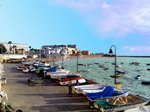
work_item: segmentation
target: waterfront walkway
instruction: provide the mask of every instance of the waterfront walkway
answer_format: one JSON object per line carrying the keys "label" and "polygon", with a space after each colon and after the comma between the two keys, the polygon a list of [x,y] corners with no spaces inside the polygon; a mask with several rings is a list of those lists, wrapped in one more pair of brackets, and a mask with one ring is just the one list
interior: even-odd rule
{"label": "waterfront walkway", "polygon": [[27,84],[27,79],[31,77],[37,77],[36,74],[27,73],[23,73],[15,68],[20,64],[4,64],[4,71],[5,69],[4,77],[8,78],[7,79],[7,83],[6,85],[2,85],[2,90],[4,90],[7,92],[8,96],[8,103],[11,103],[12,107],[14,107],[15,110],[20,109],[24,111],[22,112],[96,112],[96,110],[92,109],[89,108],[89,104],[87,99],[83,96],[82,95],[80,96],[75,94],[71,95],[68,94],[68,88],[65,86],[61,86],[57,84],[53,81],[49,79],[44,80],[47,82],[43,85],[39,85],[33,86]]}

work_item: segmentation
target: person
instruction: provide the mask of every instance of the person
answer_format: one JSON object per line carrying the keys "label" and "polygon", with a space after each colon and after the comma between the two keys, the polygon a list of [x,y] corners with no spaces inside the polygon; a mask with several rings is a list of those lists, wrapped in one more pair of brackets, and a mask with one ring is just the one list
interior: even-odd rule
{"label": "person", "polygon": [[76,80],[76,85],[79,86],[79,82],[80,81]]}
{"label": "person", "polygon": [[42,68],[39,72],[39,76],[42,77],[44,77],[44,69]]}
{"label": "person", "polygon": [[70,94],[72,94],[72,81],[70,80],[68,84],[69,95]]}

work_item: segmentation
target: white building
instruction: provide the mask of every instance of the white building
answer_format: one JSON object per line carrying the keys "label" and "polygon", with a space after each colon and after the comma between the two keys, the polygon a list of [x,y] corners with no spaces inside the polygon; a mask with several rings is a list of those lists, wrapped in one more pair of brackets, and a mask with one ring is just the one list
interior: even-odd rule
{"label": "white building", "polygon": [[[15,49],[18,51],[18,53],[26,54],[25,53],[27,50],[28,52],[28,45],[26,44],[14,43],[8,44],[8,42],[0,42],[0,44],[3,44],[7,50],[7,53],[13,53]],[[10,49],[11,46],[11,51]],[[15,45],[15,48],[14,47]]]}
{"label": "white building", "polygon": [[[42,54],[45,56],[43,57],[50,58],[56,57],[55,58],[59,57],[63,55],[65,57],[70,55],[71,54],[75,54],[77,50],[76,47],[76,45],[46,45],[42,46]],[[71,48],[71,52],[70,50]]]}

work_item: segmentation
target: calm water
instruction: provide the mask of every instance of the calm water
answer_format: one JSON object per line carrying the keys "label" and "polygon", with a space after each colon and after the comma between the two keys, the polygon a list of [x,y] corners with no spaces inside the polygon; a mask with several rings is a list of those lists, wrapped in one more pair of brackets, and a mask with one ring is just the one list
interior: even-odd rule
{"label": "calm water", "polygon": [[[128,72],[125,74],[123,74],[121,78],[117,79],[117,82],[121,82],[122,86],[122,88],[126,88],[131,87],[131,93],[137,94],[150,98],[150,85],[141,85],[141,81],[143,80],[147,80],[150,81],[150,70],[146,70],[149,69],[150,69],[150,64],[149,66],[145,64],[147,64],[150,63],[150,58],[142,58],[124,57],[117,57],[117,65],[121,66],[116,68],[118,69],[116,70]],[[79,70],[82,76],[88,79],[93,80],[100,83],[106,83],[109,85],[113,85],[114,83],[114,78],[111,78],[110,75],[114,75],[114,65],[111,63],[114,63],[114,58],[108,57],[104,57],[102,58],[90,58],[84,59],[80,58],[78,62],[78,63],[85,64],[93,64],[90,66],[78,66],[78,70]],[[66,69],[70,69],[72,73],[75,73],[77,69],[76,65],[77,61],[78,60],[75,59],[67,61],[63,64]],[[102,65],[106,65],[108,68],[108,70],[102,70],[104,69],[98,66],[100,65],[95,63],[99,63]],[[136,62],[140,63],[139,65],[129,64],[132,62]],[[134,78],[138,75],[139,75],[142,77],[138,80]],[[85,72],[88,70],[89,70],[89,72]]]}

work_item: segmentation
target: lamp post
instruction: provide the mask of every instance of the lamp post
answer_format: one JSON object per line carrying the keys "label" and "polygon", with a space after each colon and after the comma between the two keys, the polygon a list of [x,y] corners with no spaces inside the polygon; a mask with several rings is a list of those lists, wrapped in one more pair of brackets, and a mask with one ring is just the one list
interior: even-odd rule
{"label": "lamp post", "polygon": [[81,56],[81,54],[78,50],[77,55],[77,67],[76,72],[79,73],[78,66],[79,56]]}
{"label": "lamp post", "polygon": [[53,60],[53,67],[54,65],[54,50],[52,50]]}
{"label": "lamp post", "polygon": [[64,54],[62,54],[62,67],[63,69],[63,64],[64,58]]}
{"label": "lamp post", "polygon": [[62,61],[62,68],[63,68],[64,56],[66,55],[63,53],[61,53]]}
{"label": "lamp post", "polygon": [[114,84],[116,85],[117,84],[116,79],[116,63],[117,65],[116,59],[116,46],[115,45],[111,45],[109,52],[111,54],[113,54],[112,47],[114,47],[115,49],[115,55],[114,53],[115,57],[115,71],[114,74],[115,72],[114,77]]}
{"label": "lamp post", "polygon": [[63,47],[60,52],[61,57],[62,61],[62,69],[63,67],[64,57],[66,53],[65,54],[65,49]]}
{"label": "lamp post", "polygon": [[79,52],[77,52],[77,62],[76,71],[78,74],[78,64]]}

